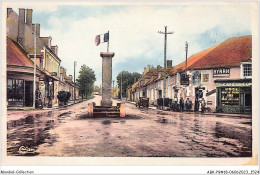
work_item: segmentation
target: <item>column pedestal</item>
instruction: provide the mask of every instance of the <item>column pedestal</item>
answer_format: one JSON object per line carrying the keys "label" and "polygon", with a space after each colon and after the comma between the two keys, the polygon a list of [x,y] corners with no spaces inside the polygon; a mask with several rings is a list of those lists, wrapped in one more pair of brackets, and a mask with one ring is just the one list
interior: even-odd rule
{"label": "column pedestal", "polygon": [[100,55],[102,58],[102,95],[101,106],[112,106],[112,99],[111,101],[112,94],[111,90],[112,76],[112,58],[114,57],[114,53],[112,52],[101,52]]}

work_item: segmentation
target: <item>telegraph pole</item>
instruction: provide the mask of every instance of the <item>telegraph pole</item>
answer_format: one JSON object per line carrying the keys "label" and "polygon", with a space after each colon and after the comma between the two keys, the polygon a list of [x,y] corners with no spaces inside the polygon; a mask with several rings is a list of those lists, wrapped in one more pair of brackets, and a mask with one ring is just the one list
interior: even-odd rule
{"label": "telegraph pole", "polygon": [[33,86],[33,109],[35,109],[36,95],[36,23],[34,26],[34,71]]}
{"label": "telegraph pole", "polygon": [[164,34],[164,73],[163,88],[163,110],[164,108],[164,100],[166,96],[166,57],[167,41],[167,36],[168,34],[172,34],[175,32],[167,32],[167,26],[165,26],[165,32],[159,31],[157,32],[160,34]]}
{"label": "telegraph pole", "polygon": [[75,73],[76,61],[74,61],[74,105],[75,103],[76,98],[75,85],[76,87],[75,78]]}
{"label": "telegraph pole", "polygon": [[122,99],[122,77],[123,71],[121,74],[121,91],[120,89],[121,97],[121,101]]}
{"label": "telegraph pole", "polygon": [[187,70],[187,60],[188,48],[188,44],[186,40],[185,44],[186,58],[186,65],[185,69],[187,72],[186,68]]}
{"label": "telegraph pole", "polygon": [[128,80],[127,80],[126,93],[126,99],[127,101],[128,93]]}

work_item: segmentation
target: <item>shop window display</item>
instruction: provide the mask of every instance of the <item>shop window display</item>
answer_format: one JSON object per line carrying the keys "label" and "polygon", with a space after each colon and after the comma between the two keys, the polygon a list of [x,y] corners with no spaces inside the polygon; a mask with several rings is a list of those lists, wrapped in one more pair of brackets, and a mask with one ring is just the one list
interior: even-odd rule
{"label": "shop window display", "polygon": [[221,96],[222,106],[238,106],[239,104],[239,88],[237,87],[228,87],[226,88],[222,88],[221,92]]}

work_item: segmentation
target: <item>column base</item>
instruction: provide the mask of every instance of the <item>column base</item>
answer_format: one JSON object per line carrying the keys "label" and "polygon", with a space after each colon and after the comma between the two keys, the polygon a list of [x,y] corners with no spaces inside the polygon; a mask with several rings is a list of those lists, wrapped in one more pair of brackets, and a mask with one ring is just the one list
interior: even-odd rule
{"label": "column base", "polygon": [[101,106],[112,106],[112,101],[110,100],[101,100]]}

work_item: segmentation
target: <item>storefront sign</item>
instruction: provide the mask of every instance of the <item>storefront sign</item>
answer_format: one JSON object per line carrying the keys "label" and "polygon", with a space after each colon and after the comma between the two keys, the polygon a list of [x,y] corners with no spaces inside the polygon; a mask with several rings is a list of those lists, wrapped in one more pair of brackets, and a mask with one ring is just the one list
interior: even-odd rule
{"label": "storefront sign", "polygon": [[182,73],[184,74],[181,74],[180,79],[180,84],[183,85],[189,85],[189,77],[186,73]]}
{"label": "storefront sign", "polygon": [[250,82],[231,82],[233,83],[229,82],[224,82],[226,83],[216,83],[217,88],[218,87],[223,87],[221,86],[226,87],[247,87],[252,86],[252,83]]}
{"label": "storefront sign", "polygon": [[213,69],[213,77],[228,76],[230,75],[230,68],[216,68],[218,69]]}

